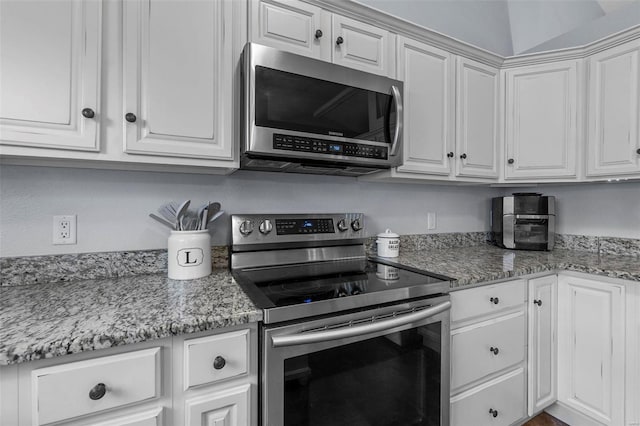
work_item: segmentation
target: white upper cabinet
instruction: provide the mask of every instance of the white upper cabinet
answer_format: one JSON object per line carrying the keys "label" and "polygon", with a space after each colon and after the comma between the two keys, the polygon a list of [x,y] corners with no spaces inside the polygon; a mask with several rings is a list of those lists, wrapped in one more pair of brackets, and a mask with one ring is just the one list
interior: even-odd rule
{"label": "white upper cabinet", "polygon": [[554,178],[576,177],[578,125],[578,100],[580,83],[578,61],[559,61],[554,63],[514,68],[505,70],[506,95],[505,116],[505,179]]}
{"label": "white upper cabinet", "polygon": [[[221,164],[234,158],[232,123],[233,119],[233,67],[231,30],[232,5],[230,0],[210,1],[154,1],[124,1],[124,34],[123,117],[119,117],[124,127],[126,153],[224,160]],[[211,166],[219,165],[212,161]]]}
{"label": "white upper cabinet", "polygon": [[372,25],[332,13],[299,0],[250,0],[250,40],[257,43],[372,73],[391,77],[395,77],[395,35]]}
{"label": "white upper cabinet", "polygon": [[400,172],[423,173],[446,175],[450,174],[453,161],[453,137],[454,68],[452,55],[445,51],[411,39],[398,36],[398,79],[404,81],[404,164],[396,169]]}
{"label": "white upper cabinet", "polygon": [[0,144],[91,151],[99,151],[100,92],[101,28],[102,3],[98,1],[77,1],[67,0],[35,1],[3,0],[0,4]]}
{"label": "white upper cabinet", "polygon": [[330,29],[331,25],[331,14],[316,6],[299,1],[273,0],[252,0],[250,4],[250,27],[252,34],[252,41],[283,50],[328,61],[331,61],[332,46]]}
{"label": "white upper cabinet", "polygon": [[456,158],[456,176],[498,178],[497,164],[498,96],[498,70],[475,61],[461,57],[457,57],[456,110],[456,148],[454,154]]}
{"label": "white upper cabinet", "polygon": [[640,39],[592,55],[589,59],[589,103],[587,176],[626,174],[640,172],[640,139],[639,135],[640,117]]}

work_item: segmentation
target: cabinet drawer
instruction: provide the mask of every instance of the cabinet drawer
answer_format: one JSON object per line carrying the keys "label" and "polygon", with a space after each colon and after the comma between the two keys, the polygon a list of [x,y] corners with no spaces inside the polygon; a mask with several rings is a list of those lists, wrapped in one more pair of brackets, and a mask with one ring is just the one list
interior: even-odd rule
{"label": "cabinet drawer", "polygon": [[458,426],[481,425],[502,426],[510,425],[525,417],[525,395],[524,390],[525,378],[523,369],[519,369],[513,372],[466,392],[451,400],[451,426]]}
{"label": "cabinet drawer", "polygon": [[[33,410],[37,424],[45,424],[138,402],[159,396],[160,390],[159,368],[160,364],[160,347],[144,350],[39,369],[32,371]],[[105,388],[102,393],[100,388]]]}
{"label": "cabinet drawer", "polygon": [[487,315],[515,308],[520,306],[524,306],[526,292],[525,291],[525,280],[517,280],[509,282],[479,287],[471,289],[452,292],[451,297],[452,306],[451,311],[451,320],[453,323],[480,316]]}
{"label": "cabinet drawer", "polygon": [[242,375],[248,373],[248,363],[249,329],[185,341],[184,347],[185,371],[184,389],[218,381]]}
{"label": "cabinet drawer", "polygon": [[453,331],[451,341],[451,389],[453,390],[493,373],[497,372],[524,361],[526,338],[526,333],[524,311],[507,316],[461,328]]}

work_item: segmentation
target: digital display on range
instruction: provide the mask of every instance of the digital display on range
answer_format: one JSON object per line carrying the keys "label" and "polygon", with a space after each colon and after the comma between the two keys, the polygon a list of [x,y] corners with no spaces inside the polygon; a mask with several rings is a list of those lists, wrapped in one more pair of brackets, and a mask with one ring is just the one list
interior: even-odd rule
{"label": "digital display on range", "polygon": [[306,218],[304,219],[276,219],[275,223],[276,233],[278,235],[294,235],[320,233],[335,233],[333,219]]}
{"label": "digital display on range", "polygon": [[342,145],[336,144],[329,144],[329,151],[335,153],[342,153],[343,149]]}

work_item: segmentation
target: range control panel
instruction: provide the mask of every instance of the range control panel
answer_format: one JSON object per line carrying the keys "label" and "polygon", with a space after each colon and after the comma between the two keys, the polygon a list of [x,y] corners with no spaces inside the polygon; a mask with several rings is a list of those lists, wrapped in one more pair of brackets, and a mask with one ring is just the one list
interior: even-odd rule
{"label": "range control panel", "polygon": [[295,242],[317,242],[334,240],[360,239],[365,237],[364,218],[362,213],[352,213],[330,214],[261,214],[232,215],[232,245],[257,244],[271,244]]}
{"label": "range control panel", "polygon": [[317,154],[338,155],[344,156],[368,158],[388,160],[388,147],[377,146],[347,142],[332,141],[306,137],[280,134],[273,134],[273,149],[306,152]]}

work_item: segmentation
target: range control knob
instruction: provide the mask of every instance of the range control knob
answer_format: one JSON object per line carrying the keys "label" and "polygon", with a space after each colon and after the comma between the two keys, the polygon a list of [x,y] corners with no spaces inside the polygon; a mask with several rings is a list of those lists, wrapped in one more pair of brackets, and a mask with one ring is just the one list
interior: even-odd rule
{"label": "range control knob", "polygon": [[337,226],[338,230],[342,232],[344,232],[348,230],[348,226],[345,219],[342,219],[338,221]]}
{"label": "range control knob", "polygon": [[266,219],[259,224],[259,232],[265,235],[270,233],[272,231],[273,227],[273,226],[270,220]]}
{"label": "range control knob", "polygon": [[249,220],[244,220],[240,225],[239,230],[242,235],[246,236],[252,233],[253,231],[253,223]]}
{"label": "range control knob", "polygon": [[360,219],[356,219],[352,221],[351,226],[353,230],[357,232],[358,231],[362,229],[362,225],[361,224]]}

